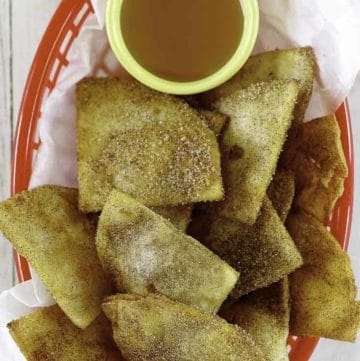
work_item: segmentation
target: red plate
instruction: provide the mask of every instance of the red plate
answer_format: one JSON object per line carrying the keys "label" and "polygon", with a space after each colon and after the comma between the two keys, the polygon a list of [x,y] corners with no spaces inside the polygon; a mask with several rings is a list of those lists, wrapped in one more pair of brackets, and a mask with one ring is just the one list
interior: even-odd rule
{"label": "red plate", "polygon": [[[63,0],[52,19],[40,44],[32,65],[24,91],[14,143],[12,171],[11,194],[27,189],[32,170],[33,159],[39,145],[36,139],[38,120],[40,116],[40,110],[46,94],[50,93],[56,86],[58,77],[61,72],[68,64],[67,55],[87,17],[94,12],[90,0]],[[351,124],[347,102],[341,105],[336,114],[341,130],[342,142],[349,169],[349,175],[345,182],[345,190],[343,196],[339,200],[328,224],[332,232],[344,249],[347,249],[350,233],[352,217],[354,181],[354,163]],[[289,337],[288,342],[290,361],[308,361],[318,342],[318,338],[299,338]],[[28,263],[14,251],[18,280],[22,282],[31,278]]]}

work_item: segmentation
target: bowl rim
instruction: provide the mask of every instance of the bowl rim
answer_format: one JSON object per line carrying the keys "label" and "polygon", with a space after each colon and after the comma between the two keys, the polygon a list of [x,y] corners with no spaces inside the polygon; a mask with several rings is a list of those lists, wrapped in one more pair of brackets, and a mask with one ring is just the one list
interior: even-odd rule
{"label": "bowl rim", "polygon": [[167,80],[153,74],[138,63],[129,50],[123,37],[121,29],[121,11],[124,0],[108,0],[106,14],[106,26],[110,44],[115,55],[127,72],[140,82],[149,87],[159,91],[171,94],[182,95],[197,94],[211,89],[227,81],[238,72],[250,56],[255,44],[259,28],[259,10],[257,0],[239,0],[244,14],[244,30],[238,48],[226,64],[216,72],[205,78],[199,80],[188,82],[180,82]]}

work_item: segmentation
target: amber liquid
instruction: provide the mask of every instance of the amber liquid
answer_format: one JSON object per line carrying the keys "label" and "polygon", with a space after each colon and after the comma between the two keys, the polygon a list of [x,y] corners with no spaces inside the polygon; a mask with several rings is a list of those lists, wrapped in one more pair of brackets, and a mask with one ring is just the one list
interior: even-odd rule
{"label": "amber liquid", "polygon": [[164,79],[183,82],[199,80],[213,74],[225,65],[235,52],[239,45],[243,30],[243,17],[240,0],[124,0],[121,15],[121,25],[124,38],[127,47],[138,63],[152,73]]}

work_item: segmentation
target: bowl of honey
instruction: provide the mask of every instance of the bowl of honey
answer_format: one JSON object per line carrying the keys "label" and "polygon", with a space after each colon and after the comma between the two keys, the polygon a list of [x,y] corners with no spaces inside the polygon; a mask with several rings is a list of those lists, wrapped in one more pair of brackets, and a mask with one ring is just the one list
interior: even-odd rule
{"label": "bowl of honey", "polygon": [[118,0],[108,0],[106,21],[109,40],[115,55],[126,70],[135,78],[147,86],[166,93],[181,95],[195,94],[209,90],[225,82],[239,71],[251,54],[256,41],[259,25],[259,13],[257,0]]}

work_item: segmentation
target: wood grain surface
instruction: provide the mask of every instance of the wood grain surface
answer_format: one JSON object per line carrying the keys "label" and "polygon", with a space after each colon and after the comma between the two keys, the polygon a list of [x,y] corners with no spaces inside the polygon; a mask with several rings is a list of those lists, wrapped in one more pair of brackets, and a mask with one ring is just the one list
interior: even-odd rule
{"label": "wood grain surface", "polygon": [[[0,0],[0,200],[7,198],[10,193],[10,178],[12,141],[16,127],[18,112],[27,75],[39,42],[46,27],[60,0]],[[12,287],[16,281],[12,256],[12,248],[4,237],[0,234],[0,291]]]}

